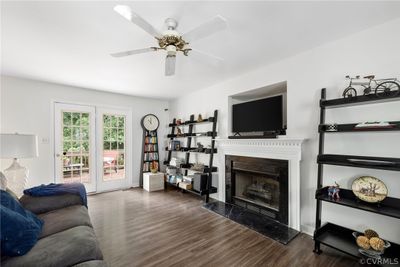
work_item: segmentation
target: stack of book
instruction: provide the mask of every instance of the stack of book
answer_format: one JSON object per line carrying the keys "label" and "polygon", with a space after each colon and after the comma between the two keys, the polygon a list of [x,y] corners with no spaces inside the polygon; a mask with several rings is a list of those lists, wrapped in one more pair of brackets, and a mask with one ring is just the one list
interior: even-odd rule
{"label": "stack of book", "polygon": [[144,158],[145,161],[149,161],[158,160],[158,153],[145,153]]}
{"label": "stack of book", "polygon": [[145,151],[148,152],[157,152],[158,150],[158,145],[156,144],[146,144],[145,147]]}

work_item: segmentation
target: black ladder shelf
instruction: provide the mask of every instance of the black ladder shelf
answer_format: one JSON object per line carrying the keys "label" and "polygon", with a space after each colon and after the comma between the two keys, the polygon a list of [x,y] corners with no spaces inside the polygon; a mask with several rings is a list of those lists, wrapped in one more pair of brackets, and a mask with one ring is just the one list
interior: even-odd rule
{"label": "black ladder shelf", "polygon": [[[378,205],[360,201],[355,196],[351,190],[343,189],[340,190],[341,199],[337,200],[328,197],[327,191],[327,187],[323,187],[323,165],[332,165],[361,168],[379,169],[393,171],[400,171],[400,158],[373,157],[346,155],[328,154],[324,154],[325,133],[333,134],[343,132],[391,131],[400,131],[400,121],[389,122],[394,126],[391,128],[372,128],[359,130],[355,128],[356,124],[337,124],[337,131],[332,132],[326,129],[325,120],[325,113],[327,108],[335,108],[376,103],[381,103],[391,101],[400,101],[400,95],[395,92],[380,96],[374,95],[376,94],[355,97],[326,100],[326,88],[321,89],[320,112],[319,139],[319,154],[317,159],[318,167],[318,176],[317,189],[315,195],[317,201],[316,210],[316,222],[314,236],[314,252],[320,254],[322,244],[359,259],[365,257],[358,252],[358,247],[352,234],[353,230],[342,226],[331,223],[321,224],[322,201],[349,207],[374,213],[395,218],[400,219],[400,198],[387,197]],[[381,257],[387,259],[400,259],[400,245],[392,242],[390,246]],[[400,266],[397,260],[397,264],[391,264],[390,266]],[[389,266],[384,263],[382,266]]]}
{"label": "black ladder shelf", "polygon": [[[198,191],[191,189],[182,189],[176,184],[165,182],[165,187],[170,186],[176,187],[180,189],[184,192],[188,192],[196,195],[205,197],[205,202],[209,202],[209,195],[217,192],[217,188],[212,186],[212,174],[218,171],[217,167],[213,166],[214,154],[218,152],[215,146],[215,138],[217,135],[217,125],[218,111],[215,109],[213,116],[202,120],[203,121],[195,121],[194,115],[191,115],[189,120],[177,125],[175,117],[169,125],[171,129],[171,133],[166,136],[171,141],[180,138],[187,138],[186,147],[181,148],[178,150],[172,150],[167,148],[168,154],[167,159],[163,164],[168,165],[171,159],[173,153],[185,153],[185,163],[178,167],[183,170],[185,177],[193,164],[189,162],[191,153],[200,153],[209,154],[209,165],[206,165],[203,172],[207,174],[207,181],[206,190]],[[211,139],[211,147],[203,150],[205,151],[197,151],[195,147],[191,147],[192,139],[199,136],[210,137]],[[211,131],[203,132],[194,132],[194,126],[201,124],[207,124],[207,123],[212,125]],[[187,132],[179,136],[176,132],[176,127],[184,127],[188,126]]]}

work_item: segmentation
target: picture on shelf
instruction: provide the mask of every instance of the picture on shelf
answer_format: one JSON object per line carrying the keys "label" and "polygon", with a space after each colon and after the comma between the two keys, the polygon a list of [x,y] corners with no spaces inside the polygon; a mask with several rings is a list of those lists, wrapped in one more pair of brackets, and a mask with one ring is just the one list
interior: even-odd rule
{"label": "picture on shelf", "polygon": [[169,143],[168,150],[175,151],[179,151],[181,148],[180,141],[176,140],[171,140]]}

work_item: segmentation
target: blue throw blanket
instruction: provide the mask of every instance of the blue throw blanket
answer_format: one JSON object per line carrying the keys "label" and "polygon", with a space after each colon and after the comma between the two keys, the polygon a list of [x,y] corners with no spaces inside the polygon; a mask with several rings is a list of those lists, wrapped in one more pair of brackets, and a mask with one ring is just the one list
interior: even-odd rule
{"label": "blue throw blanket", "polygon": [[85,188],[83,184],[79,183],[58,184],[50,183],[52,184],[44,185],[45,184],[28,189],[24,190],[24,194],[26,195],[35,196],[52,196],[66,194],[72,194],[79,195],[84,205],[87,207],[87,197]]}

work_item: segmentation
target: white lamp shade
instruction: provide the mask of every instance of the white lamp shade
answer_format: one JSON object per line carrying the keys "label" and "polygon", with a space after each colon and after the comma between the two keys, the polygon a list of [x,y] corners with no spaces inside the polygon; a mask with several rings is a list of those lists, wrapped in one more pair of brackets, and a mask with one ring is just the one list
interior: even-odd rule
{"label": "white lamp shade", "polygon": [[24,134],[0,134],[0,158],[32,158],[38,156],[38,143],[36,135]]}

